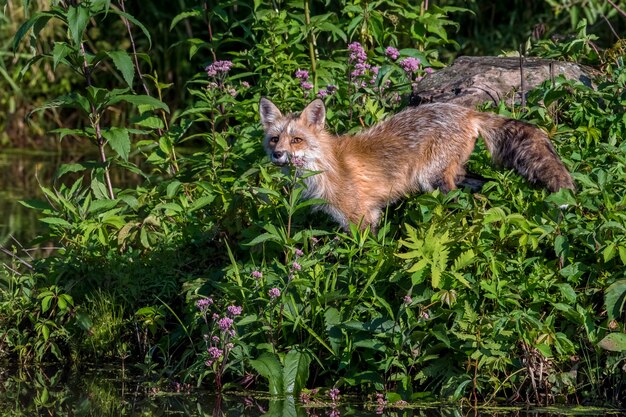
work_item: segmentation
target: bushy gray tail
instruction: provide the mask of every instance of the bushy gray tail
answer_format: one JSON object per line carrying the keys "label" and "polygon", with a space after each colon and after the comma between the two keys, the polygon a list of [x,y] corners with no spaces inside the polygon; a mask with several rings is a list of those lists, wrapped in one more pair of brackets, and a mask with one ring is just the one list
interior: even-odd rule
{"label": "bushy gray tail", "polygon": [[485,142],[494,162],[505,167],[514,169],[532,183],[543,185],[551,192],[555,192],[562,188],[575,189],[575,184],[570,174],[560,159],[546,133],[532,125],[522,121],[502,117],[487,113],[480,113],[480,122],[479,131]]}

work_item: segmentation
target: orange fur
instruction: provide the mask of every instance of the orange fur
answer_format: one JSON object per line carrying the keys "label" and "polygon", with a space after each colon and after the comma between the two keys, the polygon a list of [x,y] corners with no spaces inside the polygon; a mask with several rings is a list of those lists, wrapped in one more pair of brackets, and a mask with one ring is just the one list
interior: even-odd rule
{"label": "orange fur", "polygon": [[310,103],[300,115],[284,115],[270,100],[263,98],[260,103],[260,117],[266,133],[264,145],[272,162],[282,166],[294,161],[300,170],[321,171],[318,175],[305,178],[307,197],[323,199],[328,203],[321,208],[331,215],[345,228],[351,223],[375,227],[385,206],[412,192],[439,189],[445,192],[455,188],[465,175],[464,166],[473,150],[479,135],[483,137],[494,160],[502,165],[514,168],[532,182],[542,183],[551,191],[566,188],[574,189],[573,179],[556,154],[546,134],[538,128],[523,122],[487,113],[481,113],[458,105],[441,103],[409,108],[374,126],[354,135],[333,136],[325,130],[325,105],[319,98]]}

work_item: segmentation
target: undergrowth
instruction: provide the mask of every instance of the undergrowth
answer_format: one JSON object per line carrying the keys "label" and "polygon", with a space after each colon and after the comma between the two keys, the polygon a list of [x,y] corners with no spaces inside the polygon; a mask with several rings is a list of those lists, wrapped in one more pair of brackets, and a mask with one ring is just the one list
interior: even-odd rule
{"label": "undergrowth", "polygon": [[[241,5],[251,13],[241,22],[222,9],[193,9],[175,17],[170,25],[237,23],[245,33],[237,48],[228,49],[228,33],[212,32],[212,39],[186,39],[191,60],[201,57],[204,69],[185,85],[194,102],[181,112],[170,112],[161,95],[171,87],[149,72],[139,73],[137,56],[149,63],[150,55],[115,48],[87,49],[89,32],[119,18],[122,27],[132,27],[127,40],[150,44],[150,31],[118,3],[94,1],[57,5],[31,16],[17,32],[14,46],[53,22],[66,29],[42,44],[24,70],[40,61],[71,69],[82,81],[81,87],[46,102],[39,111],[69,107],[82,117],[83,127],[58,129],[57,134],[85,139],[98,150],[99,160],[62,166],[53,184],[44,184],[45,201],[25,201],[49,227],[48,236],[62,249],[27,266],[15,252],[13,263],[0,271],[0,352],[24,365],[54,363],[80,364],[95,360],[133,362],[151,384],[171,379],[219,390],[266,387],[272,395],[300,395],[301,401],[341,392],[384,393],[387,401],[448,400],[472,402],[587,403],[622,404],[625,397],[626,197],[626,121],[624,117],[626,72],[622,58],[607,53],[595,87],[557,77],[529,93],[525,108],[512,112],[503,106],[492,110],[537,124],[548,132],[577,185],[577,191],[551,194],[531,186],[512,172],[492,167],[485,151],[473,155],[470,166],[489,180],[480,192],[421,193],[388,208],[376,235],[353,227],[345,233],[301,198],[301,180],[270,166],[261,149],[262,132],[257,118],[259,97],[268,96],[282,107],[298,110],[316,96],[326,100],[330,129],[341,133],[373,124],[402,107],[413,85],[443,66],[438,50],[452,41],[453,16],[466,10],[388,1],[384,10],[396,17],[395,33],[382,29],[389,16],[371,4],[344,4],[339,13],[311,14],[311,9]],[[131,170],[145,179],[137,188],[120,189],[111,181],[110,170]],[[562,51],[591,53],[585,32]],[[554,57],[558,48],[544,43],[535,50]],[[126,113],[124,124],[111,124],[109,114]],[[130,154],[142,155],[142,167],[133,164]],[[197,152],[180,152],[193,144]]]}

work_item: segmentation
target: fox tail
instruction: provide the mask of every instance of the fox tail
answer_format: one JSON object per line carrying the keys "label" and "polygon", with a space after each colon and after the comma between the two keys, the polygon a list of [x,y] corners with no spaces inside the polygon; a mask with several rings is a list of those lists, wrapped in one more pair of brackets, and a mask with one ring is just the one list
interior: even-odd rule
{"label": "fox tail", "polygon": [[575,184],[570,174],[558,156],[547,134],[537,127],[522,121],[503,117],[487,113],[479,113],[480,122],[478,128],[479,133],[484,140],[494,162],[499,165],[513,169],[532,183],[543,185],[551,192],[555,192],[562,188],[575,190]]}

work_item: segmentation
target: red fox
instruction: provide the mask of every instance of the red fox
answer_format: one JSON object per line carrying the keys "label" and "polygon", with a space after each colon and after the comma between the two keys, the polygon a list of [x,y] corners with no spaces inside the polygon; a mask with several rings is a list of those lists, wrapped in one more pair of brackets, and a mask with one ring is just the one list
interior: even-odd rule
{"label": "red fox", "polygon": [[513,169],[533,183],[543,184],[551,193],[563,188],[574,190],[575,186],[572,177],[559,158],[546,133],[529,123],[446,103],[433,103],[409,108],[357,134],[334,136],[325,130],[326,109],[323,100],[315,99],[299,114],[283,115],[276,105],[266,98],[262,98],[259,107],[261,121],[265,131],[264,146],[272,162],[278,165],[293,163],[300,172],[307,170],[321,173],[305,178],[306,198],[321,198],[327,202],[321,207],[345,228],[351,223],[360,225],[361,229],[376,227],[384,207],[412,192],[439,189],[443,192],[455,189],[465,176],[464,166],[474,148],[478,135],[482,137],[495,163]]}

